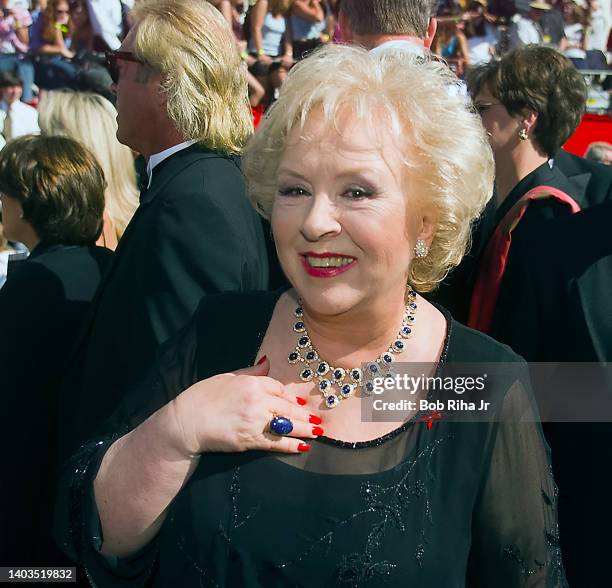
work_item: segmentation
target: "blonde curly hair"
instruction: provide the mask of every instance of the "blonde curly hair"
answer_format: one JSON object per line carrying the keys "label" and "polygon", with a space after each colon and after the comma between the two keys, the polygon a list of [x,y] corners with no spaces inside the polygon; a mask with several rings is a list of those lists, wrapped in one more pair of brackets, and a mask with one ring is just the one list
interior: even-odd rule
{"label": "blonde curly hair", "polygon": [[430,205],[436,219],[436,232],[427,257],[414,259],[408,271],[409,282],[420,292],[431,291],[463,257],[469,245],[472,223],[481,213],[492,194],[494,170],[493,156],[482,123],[453,73],[442,63],[433,58],[398,50],[389,50],[373,55],[363,48],[336,45],[323,47],[293,68],[284,84],[279,98],[248,143],[243,154],[243,167],[251,200],[261,215],[269,220],[277,191],[277,171],[289,133],[298,125],[302,131],[313,110],[322,111],[325,123],[336,129],[339,114],[349,108],[354,117],[370,128],[380,125],[380,111],[384,112],[389,122],[385,130],[391,133],[398,145],[410,146],[402,153],[406,171],[419,188],[420,195]]}

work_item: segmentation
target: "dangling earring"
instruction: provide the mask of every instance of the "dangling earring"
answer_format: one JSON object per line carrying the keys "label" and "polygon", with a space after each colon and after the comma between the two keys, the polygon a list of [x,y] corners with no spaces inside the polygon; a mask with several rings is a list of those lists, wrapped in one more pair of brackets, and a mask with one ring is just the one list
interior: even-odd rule
{"label": "dangling earring", "polygon": [[526,129],[525,128],[521,128],[518,132],[518,136],[521,141],[526,141],[528,138],[528,134]]}
{"label": "dangling earring", "polygon": [[415,254],[417,258],[421,258],[426,257],[429,251],[429,248],[425,241],[421,239],[417,239],[414,249]]}

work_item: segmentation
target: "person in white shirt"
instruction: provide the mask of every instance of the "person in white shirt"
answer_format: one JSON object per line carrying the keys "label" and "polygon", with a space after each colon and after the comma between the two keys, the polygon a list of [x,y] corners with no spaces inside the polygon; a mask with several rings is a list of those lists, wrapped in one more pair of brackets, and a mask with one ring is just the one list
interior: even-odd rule
{"label": "person in white shirt", "polygon": [[119,49],[123,33],[122,4],[120,0],[88,0],[86,1],[93,33],[103,41],[108,47],[108,49],[114,51]]}
{"label": "person in white shirt", "polygon": [[535,44],[541,44],[545,42],[544,34],[539,22],[543,12],[551,10],[552,6],[546,2],[540,0],[530,1],[528,13],[524,15],[520,13],[516,14],[511,20],[516,28],[516,33],[518,44],[522,45]]}
{"label": "person in white shirt", "polygon": [[22,94],[22,83],[20,79],[17,75],[10,72],[2,72],[0,75],[0,124],[2,128],[2,135],[5,141],[13,139],[26,134],[39,134],[38,115],[37,110],[20,101]]}

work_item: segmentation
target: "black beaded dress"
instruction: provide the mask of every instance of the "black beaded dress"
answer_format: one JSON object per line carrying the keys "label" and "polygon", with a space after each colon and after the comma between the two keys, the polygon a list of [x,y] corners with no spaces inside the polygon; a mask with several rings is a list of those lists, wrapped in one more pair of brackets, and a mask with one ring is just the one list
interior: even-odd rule
{"label": "black beaded dress", "polygon": [[[427,427],[421,413],[381,438],[366,442],[349,443],[323,437],[313,441],[309,454],[289,455],[254,452],[235,454],[204,454],[190,480],[173,501],[160,533],[148,546],[130,558],[118,560],[100,555],[101,533],[93,495],[93,480],[107,446],[194,382],[221,373],[252,365],[281,292],[209,296],[204,299],[191,324],[163,349],[154,373],[127,399],[106,428],[112,432],[86,443],[69,463],[62,479],[56,531],[61,546],[84,565],[94,586],[243,587],[427,587],[436,588],[473,587],[502,588],[566,586],[558,544],[556,488],[550,472],[549,456],[534,410],[528,384],[489,391],[498,415],[497,422],[463,423],[439,420]],[[509,362],[516,366],[517,379],[523,381],[526,365],[507,348],[447,317],[447,334],[441,362]]]}

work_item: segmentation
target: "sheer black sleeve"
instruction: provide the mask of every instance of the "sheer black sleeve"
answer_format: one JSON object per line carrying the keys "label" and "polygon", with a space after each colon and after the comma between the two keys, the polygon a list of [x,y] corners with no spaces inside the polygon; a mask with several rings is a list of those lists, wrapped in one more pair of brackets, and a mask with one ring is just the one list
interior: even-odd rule
{"label": "sheer black sleeve", "polygon": [[94,498],[93,484],[104,455],[113,442],[135,428],[155,412],[197,380],[194,361],[197,345],[195,321],[160,349],[157,365],[153,367],[144,381],[127,395],[112,417],[103,425],[95,437],[83,445],[63,466],[60,477],[56,510],[55,531],[57,543],[70,558],[84,566],[89,580],[99,586],[141,586],[155,566],[157,547],[155,540],[138,552],[128,558],[121,559],[102,555],[99,550],[103,542],[99,517]]}
{"label": "sheer black sleeve", "polygon": [[522,588],[567,586],[562,564],[557,519],[557,488],[552,476],[549,450],[544,439],[531,391],[518,382],[505,395],[499,419],[490,439],[491,457],[473,513],[472,540],[467,585],[471,587]]}

